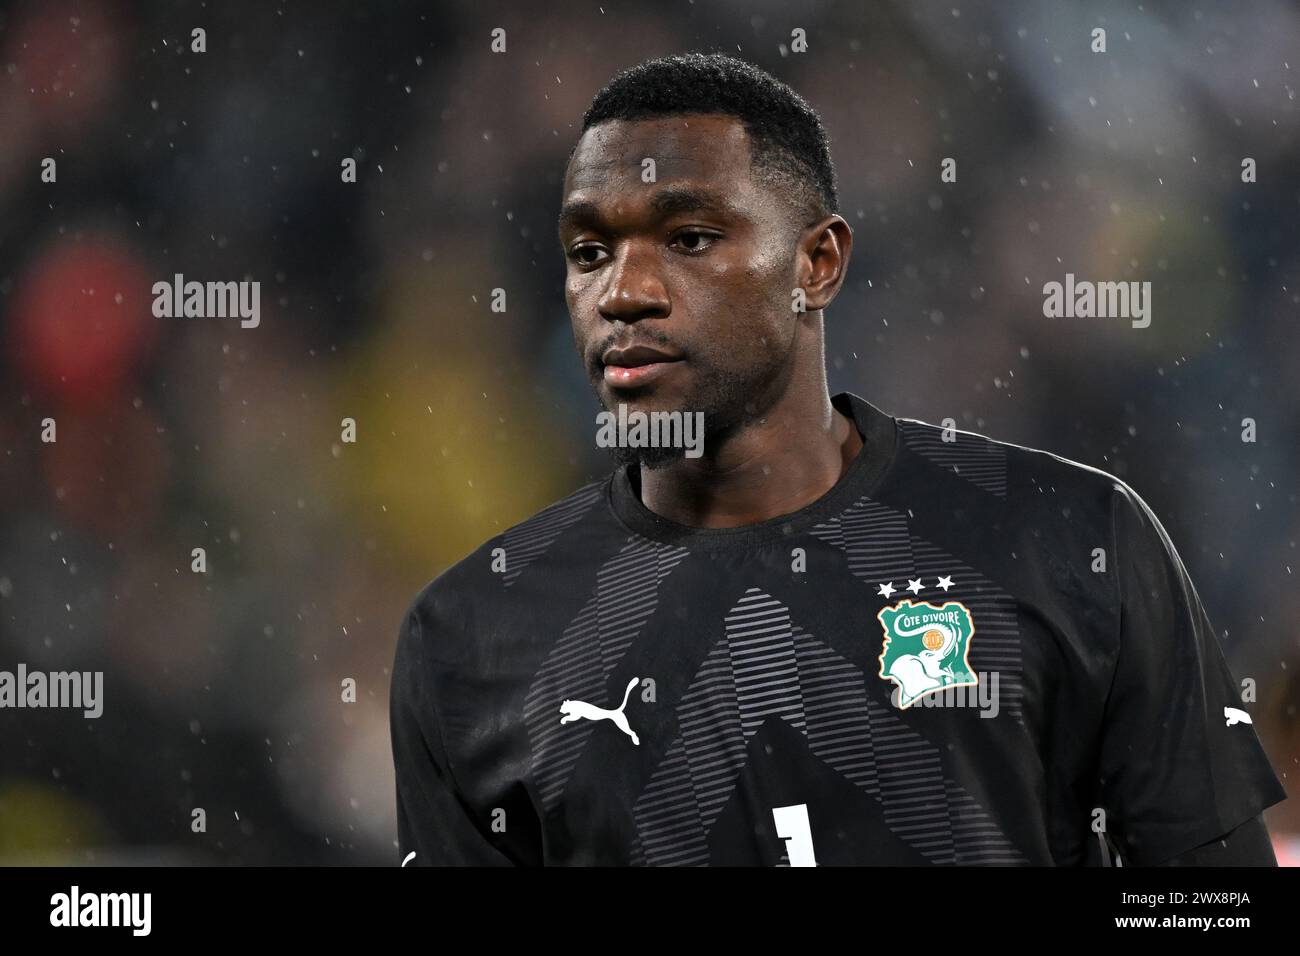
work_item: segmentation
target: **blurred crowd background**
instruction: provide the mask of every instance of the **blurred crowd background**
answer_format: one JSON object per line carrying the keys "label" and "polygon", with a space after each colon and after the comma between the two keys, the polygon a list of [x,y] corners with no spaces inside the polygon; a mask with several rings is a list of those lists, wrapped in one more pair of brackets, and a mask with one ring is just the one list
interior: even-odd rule
{"label": "blurred crowd background", "polygon": [[[589,100],[616,71],[653,56],[695,49],[736,52],[791,83],[823,114],[855,247],[847,284],[826,315],[832,391],[852,389],[888,411],[1033,446],[1119,474],[1153,506],[1182,554],[1237,676],[1257,679],[1256,727],[1284,784],[1293,788],[1300,754],[1300,599],[1296,573],[1300,267],[1300,9],[1290,3],[879,2],[795,4],[762,0],[697,3],[144,3],[36,0],[0,12],[0,669],[105,671],[104,716],[94,721],[68,711],[0,711],[0,863],[396,863],[387,703],[389,670],[401,615],[420,587],[481,542],[612,467],[593,441],[596,404],[572,346],[555,225],[564,163]],[[1042,285],[1066,276],[1153,283],[1153,321],[1044,318]],[[180,272],[189,280],[260,280],[262,320],[153,318],[151,284]],[[1283,862],[1297,862],[1300,808],[1291,800],[1266,814]],[[958,182],[940,183],[941,158],[957,158]],[[206,548],[208,573],[190,571],[192,548]],[[357,443],[340,442],[342,418],[356,419]],[[1258,182],[1241,182],[1242,158],[1256,160]],[[44,418],[57,420],[57,443],[40,442]],[[507,289],[508,312],[491,312],[489,295]],[[357,160],[357,183],[340,181],[345,157]],[[1107,53],[1090,51],[1096,26],[1107,30]],[[1258,441],[1241,442],[1244,417],[1257,421]],[[192,809],[206,810],[207,832],[191,832]],[[340,702],[345,677],[357,681],[356,703]],[[808,52],[791,51],[793,29],[806,30]],[[44,158],[56,159],[57,182],[41,182]],[[206,53],[191,51],[193,28],[206,30]],[[506,30],[506,53],[490,51],[495,27]]]}

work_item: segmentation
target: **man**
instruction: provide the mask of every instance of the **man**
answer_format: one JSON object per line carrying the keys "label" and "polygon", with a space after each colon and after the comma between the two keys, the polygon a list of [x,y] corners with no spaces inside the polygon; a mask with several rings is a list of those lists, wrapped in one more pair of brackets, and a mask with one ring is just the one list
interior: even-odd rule
{"label": "man", "polygon": [[402,864],[1039,864],[1276,864],[1260,812],[1286,796],[1265,757],[1197,594],[1163,527],[1133,489],[1109,474],[1038,451],[888,415],[854,394],[827,395],[822,316],[844,281],[853,235],[836,210],[834,172],[820,119],[795,92],[749,64],[726,56],[693,54],[648,62],[617,77],[593,101],[567,169],[558,235],[567,260],[566,296],[579,355],[608,412],[703,414],[703,454],[671,446],[616,446],[617,470],[493,539],[428,585],[410,607],[399,638],[390,699]]}

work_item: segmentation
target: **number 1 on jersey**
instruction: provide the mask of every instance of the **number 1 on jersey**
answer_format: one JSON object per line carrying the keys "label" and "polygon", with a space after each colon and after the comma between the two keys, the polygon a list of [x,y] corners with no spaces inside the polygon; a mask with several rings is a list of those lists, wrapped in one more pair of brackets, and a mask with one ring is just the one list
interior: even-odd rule
{"label": "number 1 on jersey", "polygon": [[777,833],[785,842],[790,866],[817,866],[812,840],[810,824],[806,804],[772,808]]}

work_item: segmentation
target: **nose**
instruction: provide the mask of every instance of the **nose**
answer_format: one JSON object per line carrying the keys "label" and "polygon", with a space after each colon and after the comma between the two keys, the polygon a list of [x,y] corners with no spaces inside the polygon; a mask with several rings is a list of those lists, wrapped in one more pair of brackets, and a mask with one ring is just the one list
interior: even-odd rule
{"label": "nose", "polygon": [[608,321],[632,322],[642,318],[665,317],[671,313],[671,304],[666,286],[659,273],[661,262],[655,250],[648,244],[627,242],[606,271],[607,279],[597,304],[598,312]]}

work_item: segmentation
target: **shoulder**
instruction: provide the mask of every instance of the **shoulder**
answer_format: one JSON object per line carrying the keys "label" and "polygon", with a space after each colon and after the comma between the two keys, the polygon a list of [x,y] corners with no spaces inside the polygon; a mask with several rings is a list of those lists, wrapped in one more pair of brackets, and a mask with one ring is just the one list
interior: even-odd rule
{"label": "shoulder", "polygon": [[611,477],[607,476],[583,486],[485,541],[472,552],[444,570],[422,587],[408,606],[403,623],[403,629],[427,634],[474,630],[500,604],[499,600],[524,570],[541,559],[563,534],[599,506],[606,492]]}
{"label": "shoulder", "polygon": [[1109,525],[1116,498],[1133,503],[1134,507],[1145,507],[1137,493],[1123,480],[1107,470],[1042,449],[993,438],[982,433],[908,418],[898,417],[899,442],[909,455],[979,491],[1005,502],[1008,510],[1044,517],[1054,515],[1076,523],[1089,519]]}

